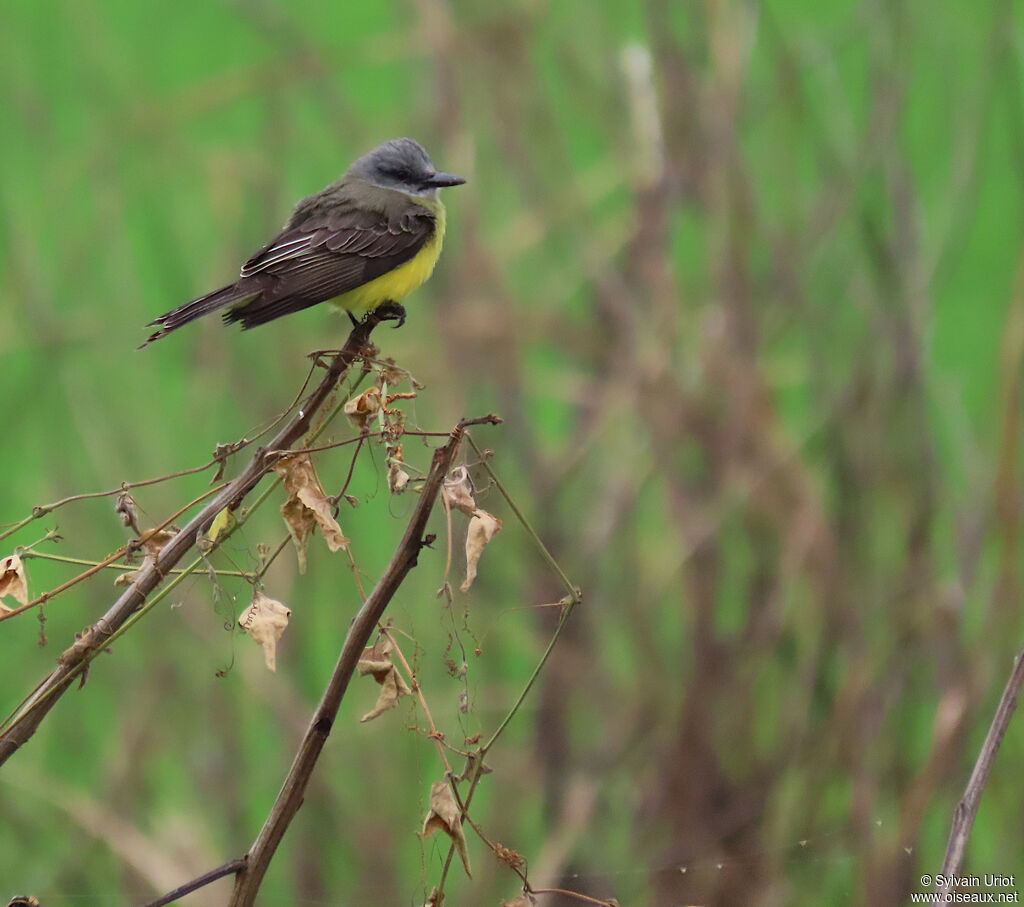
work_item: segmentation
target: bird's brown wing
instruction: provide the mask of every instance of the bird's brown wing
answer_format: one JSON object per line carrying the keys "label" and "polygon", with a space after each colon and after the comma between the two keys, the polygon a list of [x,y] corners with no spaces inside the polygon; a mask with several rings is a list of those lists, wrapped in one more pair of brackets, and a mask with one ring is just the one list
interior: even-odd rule
{"label": "bird's brown wing", "polygon": [[238,286],[260,287],[259,296],[247,303],[231,308],[224,315],[226,321],[240,321],[247,329],[340,295],[382,275],[414,257],[434,233],[435,221],[430,211],[423,206],[410,204],[402,212],[390,213],[364,210],[348,206],[336,206],[330,212],[311,215],[298,224],[291,224],[243,265]]}

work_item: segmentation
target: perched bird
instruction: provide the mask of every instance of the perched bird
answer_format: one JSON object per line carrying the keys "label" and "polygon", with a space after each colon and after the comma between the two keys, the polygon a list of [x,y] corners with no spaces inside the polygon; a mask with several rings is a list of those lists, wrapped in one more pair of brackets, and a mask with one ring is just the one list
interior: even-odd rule
{"label": "perched bird", "polygon": [[388,303],[402,323],[405,314],[398,303],[430,277],[441,251],[446,222],[444,206],[439,197],[440,188],[464,184],[464,178],[436,170],[427,152],[412,138],[388,140],[354,162],[339,180],[299,202],[282,231],[243,265],[237,281],[168,312],[147,325],[158,328],[141,346],[160,338],[203,315],[222,309],[225,322],[239,322],[247,329],[328,300],[348,312],[353,321]]}

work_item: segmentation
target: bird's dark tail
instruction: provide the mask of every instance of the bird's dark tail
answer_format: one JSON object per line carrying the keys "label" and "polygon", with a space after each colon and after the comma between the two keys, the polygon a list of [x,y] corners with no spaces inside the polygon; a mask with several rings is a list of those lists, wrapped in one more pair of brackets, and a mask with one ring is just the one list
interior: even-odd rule
{"label": "bird's dark tail", "polygon": [[186,324],[208,313],[233,305],[251,301],[260,295],[261,290],[240,286],[241,282],[229,285],[191,301],[161,316],[146,326],[159,328],[140,345],[140,349]]}

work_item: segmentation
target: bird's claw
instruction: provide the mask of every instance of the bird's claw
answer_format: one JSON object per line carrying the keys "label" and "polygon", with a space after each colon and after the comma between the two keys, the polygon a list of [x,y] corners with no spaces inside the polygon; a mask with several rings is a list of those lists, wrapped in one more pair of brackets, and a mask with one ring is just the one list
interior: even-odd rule
{"label": "bird's claw", "polygon": [[377,307],[373,313],[379,321],[392,320],[397,321],[393,328],[400,328],[405,323],[406,317],[406,309],[400,304],[392,301],[388,301]]}

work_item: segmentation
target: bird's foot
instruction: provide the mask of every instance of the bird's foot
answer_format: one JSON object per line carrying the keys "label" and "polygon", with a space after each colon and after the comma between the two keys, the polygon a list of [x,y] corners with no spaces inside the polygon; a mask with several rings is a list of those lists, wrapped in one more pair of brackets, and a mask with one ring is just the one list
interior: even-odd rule
{"label": "bird's foot", "polygon": [[399,328],[405,323],[406,317],[406,309],[400,304],[393,301],[387,301],[375,309],[371,314],[376,318],[378,322],[389,320],[397,321],[394,327]]}

